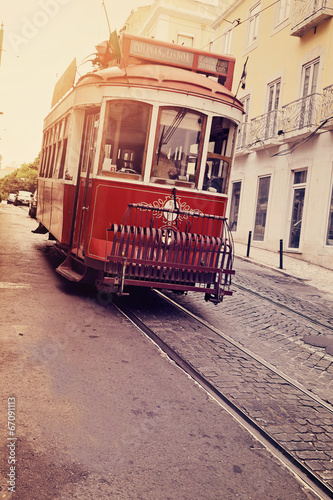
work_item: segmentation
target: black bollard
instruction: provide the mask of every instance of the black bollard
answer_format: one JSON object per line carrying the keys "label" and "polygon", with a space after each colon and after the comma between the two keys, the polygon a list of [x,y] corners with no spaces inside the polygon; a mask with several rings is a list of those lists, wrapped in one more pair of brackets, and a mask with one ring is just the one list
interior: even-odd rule
{"label": "black bollard", "polygon": [[248,241],[247,248],[247,252],[246,257],[249,257],[250,252],[250,248],[251,242],[252,231],[249,231]]}
{"label": "black bollard", "polygon": [[279,268],[282,269],[283,269],[283,241],[284,240],[280,239],[280,252],[279,250],[280,256],[280,263]]}

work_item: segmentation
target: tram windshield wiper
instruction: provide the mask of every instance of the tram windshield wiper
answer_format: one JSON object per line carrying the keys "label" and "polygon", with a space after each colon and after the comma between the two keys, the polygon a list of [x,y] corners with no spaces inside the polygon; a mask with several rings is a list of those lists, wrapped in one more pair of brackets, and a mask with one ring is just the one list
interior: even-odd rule
{"label": "tram windshield wiper", "polygon": [[163,129],[159,143],[158,150],[157,161],[157,165],[158,165],[162,146],[168,144],[168,143],[184,118],[188,112],[189,111],[185,108],[181,108],[178,112],[170,126],[168,126],[167,130],[165,126],[164,125]]}

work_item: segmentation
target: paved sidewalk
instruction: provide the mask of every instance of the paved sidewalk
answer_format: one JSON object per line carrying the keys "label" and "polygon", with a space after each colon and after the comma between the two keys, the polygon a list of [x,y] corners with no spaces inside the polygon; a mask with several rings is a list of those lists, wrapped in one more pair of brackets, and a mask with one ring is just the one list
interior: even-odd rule
{"label": "paved sidewalk", "polygon": [[235,253],[236,257],[266,266],[270,268],[298,278],[322,291],[327,292],[333,295],[333,271],[298,259],[285,254],[283,256],[283,270],[279,269],[280,259],[279,253],[261,249],[251,246],[249,259],[246,257],[247,249],[247,245],[241,243],[235,242]]}

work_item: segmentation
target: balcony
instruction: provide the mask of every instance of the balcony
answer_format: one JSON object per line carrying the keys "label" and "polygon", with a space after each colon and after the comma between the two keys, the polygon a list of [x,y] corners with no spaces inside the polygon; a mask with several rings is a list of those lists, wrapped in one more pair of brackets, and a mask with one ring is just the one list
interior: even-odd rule
{"label": "balcony", "polygon": [[332,85],[323,89],[322,105],[321,116],[321,120],[323,121],[328,120],[328,122],[324,125],[327,127],[332,127],[333,125],[333,85]]}
{"label": "balcony", "polygon": [[245,122],[241,124],[238,131],[237,148],[238,149],[245,148],[247,147],[249,143],[248,139],[249,123],[247,122]]}
{"label": "balcony", "polygon": [[245,153],[266,147],[279,145],[283,142],[288,142],[303,135],[305,136],[311,133],[322,123],[326,120],[330,120],[324,126],[327,128],[333,128],[333,84],[323,90],[323,94],[315,93],[303,98],[294,101],[282,107],[282,110],[275,110],[251,119],[251,121],[243,123],[240,127],[236,152],[238,156]]}
{"label": "balcony", "polygon": [[252,119],[250,123],[250,128],[248,136],[249,143],[255,145],[255,143],[260,143],[264,141],[266,146],[270,144],[276,144],[278,137],[278,131],[281,125],[281,111],[277,110],[273,110],[260,116]]}
{"label": "balcony", "polygon": [[283,115],[282,120],[282,129],[284,134],[293,133],[292,136],[303,133],[307,133],[311,127],[318,126],[320,117],[321,106],[322,98],[321,94],[314,93],[306,97],[294,101],[290,103],[282,108]]}
{"label": "balcony", "polygon": [[292,14],[291,19],[291,35],[293,36],[302,37],[305,33],[314,28],[333,16],[333,0],[293,0]]}

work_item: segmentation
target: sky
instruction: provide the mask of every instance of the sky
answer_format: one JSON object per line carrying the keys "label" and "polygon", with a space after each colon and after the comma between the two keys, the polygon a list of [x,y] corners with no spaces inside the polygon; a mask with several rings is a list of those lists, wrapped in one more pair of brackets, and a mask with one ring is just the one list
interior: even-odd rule
{"label": "sky", "polygon": [[[11,0],[0,6],[0,21],[4,26],[4,37],[0,71],[0,154],[2,158],[2,168],[15,164],[30,163],[36,158],[41,149],[43,121],[50,109],[54,86],[73,59],[77,58],[78,72],[82,75],[92,68],[91,63],[81,64],[85,57],[97,51],[94,46],[109,37],[108,25],[102,0]],[[151,4],[153,0],[103,0],[108,15],[111,31],[121,29],[131,10],[141,6]]]}

